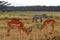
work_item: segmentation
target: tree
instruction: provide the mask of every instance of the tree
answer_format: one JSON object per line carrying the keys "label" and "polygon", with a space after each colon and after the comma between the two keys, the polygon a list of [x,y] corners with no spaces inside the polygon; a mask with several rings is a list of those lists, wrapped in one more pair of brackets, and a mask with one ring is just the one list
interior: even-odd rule
{"label": "tree", "polygon": [[0,1],[0,11],[4,12],[7,11],[7,7],[11,4],[9,3],[4,1]]}

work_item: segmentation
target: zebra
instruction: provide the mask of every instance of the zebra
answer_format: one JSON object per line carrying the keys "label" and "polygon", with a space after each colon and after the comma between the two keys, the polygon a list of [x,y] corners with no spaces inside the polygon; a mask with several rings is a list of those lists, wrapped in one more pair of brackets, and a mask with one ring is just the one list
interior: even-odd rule
{"label": "zebra", "polygon": [[38,22],[37,19],[41,19],[40,23],[41,21],[42,23],[42,18],[48,18],[47,14],[44,14],[40,15],[34,15],[32,20],[34,20],[32,22],[36,21],[37,22]]}

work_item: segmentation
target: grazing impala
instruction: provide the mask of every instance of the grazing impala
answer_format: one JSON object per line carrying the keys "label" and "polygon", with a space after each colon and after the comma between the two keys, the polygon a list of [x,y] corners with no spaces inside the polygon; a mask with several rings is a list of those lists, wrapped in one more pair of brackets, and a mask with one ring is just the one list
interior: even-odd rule
{"label": "grazing impala", "polygon": [[51,24],[52,27],[52,31],[54,31],[55,20],[53,19],[49,19],[48,21],[48,19],[44,21],[42,27],[40,28],[40,32],[45,26],[47,29],[47,25],[50,24]]}
{"label": "grazing impala", "polygon": [[[25,34],[30,34],[28,33],[32,31],[32,29],[30,28],[25,28],[23,23],[17,19],[15,18],[12,19],[12,20],[7,23],[7,24],[9,27],[8,32],[7,30],[8,36],[10,31],[13,27],[13,25],[17,25],[17,26],[19,30],[23,30],[23,31],[27,33]],[[29,29],[29,30],[28,31],[28,29]]]}

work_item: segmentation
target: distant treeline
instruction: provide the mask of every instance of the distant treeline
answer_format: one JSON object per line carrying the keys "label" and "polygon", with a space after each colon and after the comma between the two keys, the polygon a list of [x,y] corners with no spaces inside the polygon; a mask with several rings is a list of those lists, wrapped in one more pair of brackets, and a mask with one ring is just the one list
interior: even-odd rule
{"label": "distant treeline", "polygon": [[19,7],[12,6],[8,6],[1,9],[0,7],[0,12],[1,10],[6,11],[60,11],[60,6],[17,6]]}

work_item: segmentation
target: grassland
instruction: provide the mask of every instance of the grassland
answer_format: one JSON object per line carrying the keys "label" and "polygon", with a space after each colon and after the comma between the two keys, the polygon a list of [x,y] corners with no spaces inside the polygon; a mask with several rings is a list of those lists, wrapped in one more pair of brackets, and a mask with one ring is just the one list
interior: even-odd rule
{"label": "grassland", "polygon": [[[60,12],[40,12],[34,11],[36,12],[28,11],[23,11],[25,12],[21,11],[22,12],[16,11],[18,12],[0,12],[0,19],[2,18],[2,19],[6,17],[11,18],[19,18],[23,19],[19,21],[21,21],[25,24],[24,25],[26,28],[34,26],[33,27],[32,29],[33,29],[31,33],[28,35],[25,34],[25,32],[21,31],[21,35],[19,32],[17,29],[17,28],[12,29],[10,33],[10,34],[9,38],[8,36],[6,36],[8,28],[7,23],[7,22],[11,20],[5,20],[7,19],[3,20],[0,20],[0,35],[0,40],[56,40],[54,39],[59,40],[60,38],[60,20],[54,19],[58,22],[55,24],[55,31],[51,36],[48,31],[47,33],[45,27],[40,33],[40,30],[36,27],[40,26],[41,28],[41,24],[44,22],[40,23],[42,22],[35,23],[37,22],[32,22],[32,19],[33,15],[39,14],[37,15],[41,14],[45,14],[49,15],[56,16],[60,17]],[[49,26],[48,30],[50,31],[51,30],[51,26]],[[31,20],[24,20],[24,18],[27,18]],[[43,22],[45,20],[44,18]],[[38,21],[39,21],[39,20],[38,19]]]}

